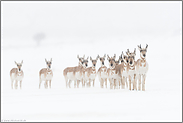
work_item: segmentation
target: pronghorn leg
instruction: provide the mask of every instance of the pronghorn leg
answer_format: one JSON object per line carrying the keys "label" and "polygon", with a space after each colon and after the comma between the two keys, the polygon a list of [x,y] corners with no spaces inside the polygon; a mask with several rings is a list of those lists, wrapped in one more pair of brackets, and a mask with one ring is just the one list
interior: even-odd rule
{"label": "pronghorn leg", "polygon": [[51,81],[50,79],[49,83],[50,89],[51,87]]}
{"label": "pronghorn leg", "polygon": [[114,88],[111,86],[113,86],[112,79],[109,79],[110,83],[110,89]]}
{"label": "pronghorn leg", "polygon": [[79,88],[79,86],[80,80],[77,80],[77,88]]}
{"label": "pronghorn leg", "polygon": [[101,79],[100,83],[101,81],[101,88],[105,87],[104,86],[104,79]]}
{"label": "pronghorn leg", "polygon": [[137,90],[137,74],[135,74],[134,77],[134,81],[135,87],[134,85],[135,88],[133,89]]}
{"label": "pronghorn leg", "polygon": [[41,86],[41,82],[42,82],[40,77],[39,86],[39,90]]}
{"label": "pronghorn leg", "polygon": [[93,88],[95,83],[95,78],[93,81]]}
{"label": "pronghorn leg", "polygon": [[15,89],[19,88],[18,87],[18,81],[16,79],[15,85]]}
{"label": "pronghorn leg", "polygon": [[44,85],[47,90],[47,81],[48,83],[47,79],[44,84]]}
{"label": "pronghorn leg", "polygon": [[121,85],[121,80],[122,80],[120,77],[119,81],[118,85],[119,83],[119,90]]}
{"label": "pronghorn leg", "polygon": [[133,86],[132,90],[136,89],[135,88],[134,77],[135,76],[132,76],[132,80],[131,81]]}
{"label": "pronghorn leg", "polygon": [[116,89],[116,79],[114,79],[113,82],[114,82],[113,87],[114,85],[114,89]]}
{"label": "pronghorn leg", "polygon": [[81,82],[82,80],[82,87],[86,86],[84,84],[84,80],[82,78]]}
{"label": "pronghorn leg", "polygon": [[105,84],[107,89],[107,79],[105,79]]}
{"label": "pronghorn leg", "polygon": [[129,90],[131,90],[131,76],[129,76]]}
{"label": "pronghorn leg", "polygon": [[66,85],[66,89],[68,86],[68,79],[65,78]]}
{"label": "pronghorn leg", "polygon": [[90,88],[91,84],[91,79],[89,79],[88,87],[89,86]]}
{"label": "pronghorn leg", "polygon": [[122,89],[125,89],[125,77],[123,77],[122,82]]}
{"label": "pronghorn leg", "polygon": [[22,83],[22,79],[20,82],[20,88],[21,90]]}
{"label": "pronghorn leg", "polygon": [[142,86],[142,91],[145,91],[145,83],[146,75],[144,73],[143,77]]}
{"label": "pronghorn leg", "polygon": [[138,83],[138,89],[140,92],[141,88],[141,75],[139,74],[138,80],[139,78]]}
{"label": "pronghorn leg", "polygon": [[71,88],[71,86],[70,85],[72,80],[69,80],[69,88]]}
{"label": "pronghorn leg", "polygon": [[128,87],[127,76],[126,78],[125,76],[125,81],[127,89]]}
{"label": "pronghorn leg", "polygon": [[74,80],[74,88],[76,88],[76,80]]}
{"label": "pronghorn leg", "polygon": [[13,80],[11,80],[11,86],[13,90]]}

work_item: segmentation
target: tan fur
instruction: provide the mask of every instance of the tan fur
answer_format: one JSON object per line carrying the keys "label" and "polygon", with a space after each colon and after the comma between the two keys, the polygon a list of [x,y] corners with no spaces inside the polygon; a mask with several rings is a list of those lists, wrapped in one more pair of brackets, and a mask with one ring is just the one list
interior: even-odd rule
{"label": "tan fur", "polygon": [[51,65],[52,59],[49,61],[48,61],[45,59],[47,67],[48,68],[44,68],[39,71],[39,78],[40,82],[39,83],[39,89],[40,89],[42,81],[45,81],[44,85],[47,90],[48,87],[48,82],[49,84],[50,89],[51,87],[51,83],[53,76],[53,71],[51,69]]}
{"label": "tan fur", "polygon": [[23,63],[23,61],[20,63],[15,62],[15,64],[16,64],[18,68],[12,68],[10,72],[11,86],[13,90],[13,84],[15,80],[15,89],[19,88],[18,87],[18,81],[20,81],[20,90],[22,86],[22,80],[24,76],[24,73],[22,69],[21,71],[21,67]]}

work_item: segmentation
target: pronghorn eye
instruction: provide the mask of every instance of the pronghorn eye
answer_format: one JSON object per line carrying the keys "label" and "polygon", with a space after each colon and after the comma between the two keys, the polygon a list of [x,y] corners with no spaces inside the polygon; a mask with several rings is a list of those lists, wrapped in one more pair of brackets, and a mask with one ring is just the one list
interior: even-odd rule
{"label": "pronghorn eye", "polygon": [[100,60],[102,60],[101,57]]}

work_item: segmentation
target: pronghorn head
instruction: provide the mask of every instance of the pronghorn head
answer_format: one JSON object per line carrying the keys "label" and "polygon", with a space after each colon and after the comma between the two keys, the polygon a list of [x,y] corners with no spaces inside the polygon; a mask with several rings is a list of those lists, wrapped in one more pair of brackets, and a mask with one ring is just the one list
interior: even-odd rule
{"label": "pronghorn head", "polygon": [[128,63],[128,55],[125,55],[122,50],[121,58],[121,62]]}
{"label": "pronghorn head", "polygon": [[77,57],[79,61],[79,65],[82,65],[83,63],[83,62],[85,55],[83,57],[79,57],[79,55],[77,55]]}
{"label": "pronghorn head", "polygon": [[92,57],[90,57],[90,59],[92,62],[92,67],[96,67],[97,59],[98,61],[99,56],[97,56],[96,59],[92,59]]}
{"label": "pronghorn head", "polygon": [[138,49],[140,50],[140,54],[141,58],[145,59],[146,58],[146,54],[148,46],[147,43],[145,48],[141,48],[141,43],[140,46],[138,44]]}
{"label": "pronghorn head", "polygon": [[47,69],[48,67],[50,70],[52,62],[52,58],[51,57],[50,61],[47,61],[45,57],[45,61],[47,65]]}
{"label": "pronghorn head", "polygon": [[22,63],[23,65],[23,61],[22,59],[21,63],[17,63],[15,60],[15,64],[17,65],[18,69],[18,71],[21,71]]}
{"label": "pronghorn head", "polygon": [[107,59],[109,62],[109,67],[114,67],[115,65],[115,61],[116,55],[115,53],[113,57],[109,57],[109,55],[107,55],[108,58]]}
{"label": "pronghorn head", "polygon": [[101,66],[105,66],[104,65],[106,54],[102,57],[101,58],[98,54],[98,57],[101,63]]}
{"label": "pronghorn head", "polygon": [[85,69],[88,65],[88,58],[90,57],[85,58],[87,59],[83,59],[83,63],[82,61],[83,65],[83,66]]}
{"label": "pronghorn head", "polygon": [[115,65],[119,65],[120,61],[120,55],[118,60],[115,60]]}
{"label": "pronghorn head", "polygon": [[134,52],[129,52],[129,50],[128,48],[126,53],[128,56],[128,63],[131,65],[133,65],[135,61],[136,52],[136,48],[135,47]]}

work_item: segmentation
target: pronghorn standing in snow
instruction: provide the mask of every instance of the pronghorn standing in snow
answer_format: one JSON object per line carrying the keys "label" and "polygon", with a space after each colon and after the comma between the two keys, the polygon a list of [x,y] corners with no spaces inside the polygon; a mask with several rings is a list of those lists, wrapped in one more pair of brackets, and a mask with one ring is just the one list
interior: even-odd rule
{"label": "pronghorn standing in snow", "polygon": [[90,57],[87,57],[87,58],[83,60],[83,71],[82,69],[83,73],[83,83],[82,84],[84,88],[87,83],[87,79],[88,80],[87,76],[85,75],[87,67],[88,67],[88,58]]}
{"label": "pronghorn standing in snow", "polygon": [[142,91],[145,91],[145,83],[146,75],[148,71],[148,64],[146,60],[146,54],[148,46],[146,43],[146,48],[141,48],[141,45],[139,46],[138,47],[140,51],[140,59],[137,60],[138,74],[138,80],[139,78],[138,86],[138,90],[141,90],[141,75],[142,77]]}
{"label": "pronghorn standing in snow", "polygon": [[15,64],[16,64],[18,68],[12,68],[10,72],[11,84],[12,90],[13,88],[13,83],[15,80],[15,89],[19,88],[18,87],[18,81],[20,81],[20,88],[21,90],[22,80],[24,76],[24,74],[21,68],[23,63],[23,59],[20,64],[19,62],[18,64],[15,60]]}
{"label": "pronghorn standing in snow", "polygon": [[121,74],[122,72],[121,76],[122,74],[122,79],[121,83],[122,85],[122,89],[126,88],[125,87],[125,82],[126,84],[127,89],[128,88],[128,84],[127,80],[128,76],[127,70],[128,62],[128,56],[123,54],[123,53],[122,51],[121,58],[121,64],[123,65],[122,68],[124,68],[120,70],[122,70]]}
{"label": "pronghorn standing in snow", "polygon": [[79,83],[81,82],[83,85],[83,60],[85,56],[84,54],[83,59],[81,56],[80,58],[78,54],[77,58],[79,59],[79,63],[78,68],[77,66],[75,70],[74,73],[75,71],[75,76],[77,83],[77,88],[79,88]]}
{"label": "pronghorn standing in snow", "polygon": [[100,83],[101,88],[105,87],[104,86],[104,81],[105,83],[106,89],[107,87],[107,67],[104,65],[106,54],[102,57],[101,58],[98,54],[99,59],[101,63],[101,67],[99,68],[97,74],[98,72],[98,76]]}
{"label": "pronghorn standing in snow", "polygon": [[133,91],[134,89],[137,90],[137,83],[136,85],[137,79],[137,65],[135,59],[136,53],[136,49],[134,49],[134,52],[129,52],[129,49],[127,49],[128,61],[127,71],[129,79],[129,90],[131,90],[131,84],[133,84]]}
{"label": "pronghorn standing in snow", "polygon": [[[74,82],[74,87],[76,87],[76,81],[78,78],[78,85],[80,80],[81,80],[82,74],[80,74],[80,70],[79,67],[80,69],[83,61],[83,58],[80,58],[78,55],[77,57],[79,60],[79,65],[74,67],[68,67],[63,70],[63,74],[66,82],[66,87],[68,87],[68,84],[70,89],[72,87],[70,85],[73,80]],[[76,80],[75,73],[77,73],[77,78]]]}
{"label": "pronghorn standing in snow", "polygon": [[117,86],[117,82],[118,82],[120,78],[119,73],[117,69],[119,67],[116,67],[115,62],[116,54],[115,56],[115,53],[113,57],[109,57],[107,54],[109,63],[109,68],[107,69],[107,73],[110,84],[110,89],[113,89],[113,86],[115,90]]}
{"label": "pronghorn standing in snow", "polygon": [[92,59],[92,57],[90,57],[90,59],[92,63],[92,67],[86,68],[85,75],[85,80],[88,81],[89,81],[88,86],[91,87],[91,83],[93,80],[93,86],[94,88],[95,79],[97,74],[96,71],[96,64],[99,56],[98,55],[96,59]]}
{"label": "pronghorn standing in snow", "polygon": [[39,81],[40,79],[39,84],[39,89],[40,89],[42,81],[45,81],[44,85],[46,89],[47,87],[48,89],[48,83],[49,81],[49,86],[51,89],[51,82],[53,77],[53,73],[51,69],[52,59],[52,57],[50,61],[47,61],[45,58],[45,60],[47,67],[48,68],[44,68],[39,71]]}

